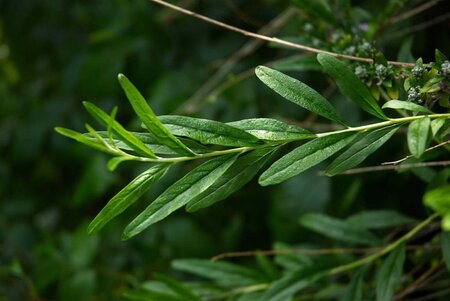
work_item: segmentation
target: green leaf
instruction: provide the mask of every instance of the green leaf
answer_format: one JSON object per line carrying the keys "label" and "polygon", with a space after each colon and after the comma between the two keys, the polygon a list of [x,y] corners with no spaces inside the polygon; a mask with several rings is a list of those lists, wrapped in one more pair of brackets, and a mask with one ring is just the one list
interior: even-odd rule
{"label": "green leaf", "polygon": [[327,73],[332,77],[343,94],[355,102],[365,111],[381,119],[388,119],[379,106],[377,102],[365,84],[356,76],[352,70],[348,68],[346,64],[342,62],[338,59],[326,54],[320,54],[316,57],[326,73]]}
{"label": "green leaf", "polygon": [[300,224],[309,229],[331,238],[342,241],[351,243],[371,246],[379,242],[378,238],[368,231],[362,228],[357,227],[346,221],[334,218],[318,213],[308,213],[300,216]]}
{"label": "green leaf", "polygon": [[441,215],[446,215],[444,214],[450,213],[450,184],[446,184],[427,192],[423,197],[423,201],[425,205],[433,209],[433,210]]}
{"label": "green leaf", "polygon": [[322,71],[322,67],[317,61],[317,59],[313,56],[295,55],[275,61],[272,65],[273,68],[280,71]]}
{"label": "green leaf", "polygon": [[404,224],[407,224],[415,222],[415,220],[395,211],[391,210],[373,210],[371,211],[364,211],[351,216],[347,218],[347,222],[357,227],[364,229],[377,229],[388,228]]}
{"label": "green leaf", "polygon": [[160,164],[151,168],[139,175],[134,179],[110,200],[90,224],[88,228],[88,233],[93,233],[99,230],[107,223],[116,216],[123,212],[127,208],[130,206],[147,192],[151,185],[159,181],[166,173],[171,165],[169,164]]}
{"label": "green leaf", "polygon": [[446,119],[444,118],[438,118],[433,120],[432,120],[430,125],[432,136],[435,137],[437,136],[440,130],[444,125],[446,121]]}
{"label": "green leaf", "polygon": [[152,291],[128,291],[124,293],[124,297],[130,300],[141,301],[182,301],[186,300],[181,297],[167,293]]}
{"label": "green leaf", "polygon": [[268,290],[262,295],[261,301],[284,301],[288,300],[300,291],[306,288],[310,285],[314,283],[324,275],[323,270],[324,270],[323,266],[318,267],[315,265],[309,266],[294,272],[289,273],[284,276],[278,280],[272,283]]}
{"label": "green leaf", "polygon": [[322,96],[316,91],[305,84],[280,72],[264,66],[258,66],[256,69],[256,74],[260,80],[277,93],[288,100],[310,111],[341,124],[345,124],[338,115],[334,107]]}
{"label": "green leaf", "polygon": [[144,98],[136,88],[122,73],[118,75],[119,82],[123,89],[134,110],[149,132],[151,132],[160,143],[167,146],[179,154],[189,156],[196,156],[193,152],[179,140],[165,128],[163,124],[159,120]]}
{"label": "green leaf", "polygon": [[440,237],[440,242],[442,253],[443,258],[448,271],[450,272],[450,232],[441,232]]}
{"label": "green leaf", "polygon": [[450,212],[449,210],[442,218],[441,223],[441,227],[443,231],[450,231]]}
{"label": "green leaf", "polygon": [[226,123],[229,125],[238,128],[247,132],[263,140],[275,141],[296,140],[314,138],[316,135],[307,130],[291,125],[285,123],[274,119],[264,118],[258,118],[254,119],[246,119],[238,121]]}
{"label": "green leaf", "polygon": [[191,259],[184,259],[180,260],[176,260],[172,262],[172,267],[175,269],[186,272],[217,281],[218,282],[227,285],[240,285],[238,286],[252,285],[264,282],[264,278],[259,271],[231,263],[219,261],[213,262],[209,260]]}
{"label": "green leaf", "polygon": [[114,171],[120,164],[121,163],[127,161],[133,160],[132,158],[125,156],[117,156],[119,157],[114,157],[109,160],[107,164],[107,166],[110,171]]}
{"label": "green leaf", "polygon": [[[169,155],[178,155],[178,153],[164,145],[159,143],[151,133],[129,132],[142,141],[144,144],[156,154]],[[210,152],[210,149],[192,140],[188,139],[180,138],[180,142],[181,141],[192,150],[198,154]],[[134,150],[123,142],[117,139],[112,140],[116,147],[123,150]],[[109,138],[108,132],[104,131],[98,131],[97,133],[103,138]],[[91,133],[86,133],[87,137],[92,137]]]}
{"label": "green leaf", "polygon": [[155,274],[154,276],[156,280],[157,280],[163,283],[175,293],[181,297],[183,297],[183,300],[188,301],[201,301],[201,298],[196,295],[192,290],[183,283],[174,278],[161,274]]}
{"label": "green leaf", "polygon": [[182,178],[173,184],[154,201],[125,228],[123,235],[123,239],[128,239],[139,233],[152,224],[157,222],[163,219],[169,215],[174,211],[185,205],[207,189],[219,179],[237,159],[238,155],[231,154],[222,156],[209,160],[197,167]]}
{"label": "green leaf", "polygon": [[118,154],[113,150],[107,147],[97,139],[93,138],[91,138],[81,133],[68,129],[60,127],[55,127],[55,131],[62,135],[75,140],[81,143],[98,150],[109,154],[116,155]]}
{"label": "green leaf", "polygon": [[401,109],[410,111],[414,112],[431,113],[433,112],[431,111],[425,107],[411,102],[398,100],[390,100],[383,105],[382,108]]}
{"label": "green leaf", "polygon": [[198,141],[204,144],[214,144],[228,146],[253,146],[262,144],[263,142],[256,137],[244,131],[229,125],[219,122],[211,120],[190,117],[184,116],[168,115],[166,116],[159,116],[160,121],[166,126],[169,131],[175,135],[187,137]]}
{"label": "green leaf", "polygon": [[363,280],[365,269],[366,268],[362,268],[355,273],[354,273],[351,279],[351,281],[343,297],[340,301],[362,301],[362,290]]}
{"label": "green leaf", "polygon": [[120,124],[99,108],[93,104],[85,101],[83,104],[88,112],[102,125],[106,127],[110,127],[113,134],[135,151],[139,154],[147,157],[156,158],[155,154],[138,138],[128,131]]}
{"label": "green leaf", "polygon": [[189,202],[186,208],[188,212],[193,212],[210,206],[215,203],[225,199],[233,193],[241,188],[252,179],[265,163],[267,162],[274,150],[272,147],[268,149],[258,149],[251,152],[240,157],[218,180],[205,191]]}
{"label": "green leaf", "polygon": [[356,134],[349,132],[331,135],[318,138],[304,144],[290,152],[274,163],[263,173],[259,179],[259,183],[264,186],[280,183],[304,171],[328,158],[347,145],[355,138]]}
{"label": "green leaf", "polygon": [[315,16],[319,18],[332,24],[336,23],[335,15],[334,15],[329,7],[327,2],[323,0],[293,0],[294,4],[303,10],[306,14]]}
{"label": "green leaf", "polygon": [[325,172],[328,176],[332,176],[340,173],[356,166],[365,160],[368,156],[374,152],[380,147],[388,140],[389,140],[399,127],[399,125],[392,125],[383,128],[371,131],[367,133],[336,158],[328,167]]}
{"label": "green leaf", "polygon": [[376,277],[376,293],[377,301],[391,301],[394,293],[395,286],[399,280],[403,272],[403,267],[405,259],[406,251],[405,244],[402,244],[391,252],[381,265]]}
{"label": "green leaf", "polygon": [[412,155],[419,159],[425,150],[428,140],[428,134],[430,130],[430,117],[425,117],[420,119],[412,121],[408,128],[407,140],[409,149]]}

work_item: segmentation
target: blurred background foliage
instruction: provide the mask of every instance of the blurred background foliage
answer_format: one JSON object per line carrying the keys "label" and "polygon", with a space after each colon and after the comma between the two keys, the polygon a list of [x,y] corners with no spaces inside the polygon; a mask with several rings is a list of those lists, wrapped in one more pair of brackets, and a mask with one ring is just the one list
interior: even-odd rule
{"label": "blurred background foliage", "polygon": [[[84,121],[89,119],[80,102],[87,99],[107,110],[119,104],[119,120],[130,129],[140,129],[116,81],[118,72],[126,74],[144,94],[158,114],[178,113],[225,121],[254,117],[274,117],[300,123],[310,116],[269,91],[253,74],[252,68],[296,53],[292,50],[266,45],[255,45],[242,36],[162,8],[144,0],[77,1],[23,0],[0,0],[0,300],[122,300],[123,291],[151,278],[153,272],[167,272],[171,260],[177,258],[207,258],[222,252],[271,248],[274,242],[293,244],[323,239],[301,228],[297,221],[300,214],[307,212],[331,212],[339,218],[364,209],[392,208],[418,219],[427,215],[420,199],[427,185],[420,173],[438,174],[439,169],[422,169],[418,172],[387,172],[329,178],[319,175],[319,169],[314,169],[278,186],[263,189],[254,181],[224,202],[194,214],[178,213],[152,227],[130,241],[120,242],[120,233],[128,221],[179,175],[193,167],[189,165],[176,168],[139,203],[95,235],[87,236],[86,225],[112,196],[144,167],[136,163],[124,164],[113,174],[106,169],[106,156],[57,135],[52,128],[57,125],[82,130]],[[411,41],[411,55],[431,61],[436,47],[448,55],[450,48],[448,20],[413,31],[407,29],[440,15],[446,7],[437,5],[431,9],[389,27],[377,35],[378,45],[389,59],[395,59],[405,40]],[[216,19],[253,31],[286,13],[291,5],[290,1],[259,0],[183,0],[176,3]],[[295,76],[330,96],[346,120],[361,121],[360,112],[333,90],[329,91],[329,82],[319,72],[291,72]],[[296,10],[272,33],[276,36],[301,38],[306,23],[313,23],[314,18]],[[385,158],[400,159],[407,151],[402,138],[371,156],[366,165],[377,164]],[[200,89],[231,58],[233,63],[221,79],[206,92]],[[351,1],[376,16],[388,1]],[[237,56],[241,48],[250,42],[252,50]],[[409,7],[422,1],[406,1]]]}

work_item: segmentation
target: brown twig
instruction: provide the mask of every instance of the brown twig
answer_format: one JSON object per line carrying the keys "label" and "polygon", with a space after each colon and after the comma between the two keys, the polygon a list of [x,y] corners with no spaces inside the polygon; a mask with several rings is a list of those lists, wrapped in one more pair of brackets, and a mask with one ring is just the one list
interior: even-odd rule
{"label": "brown twig", "polygon": [[[375,252],[384,248],[382,247],[378,247],[374,248],[344,248],[322,249],[297,249],[275,250],[257,250],[249,251],[229,252],[220,254],[215,256],[211,258],[211,261],[216,261],[227,258],[244,257],[253,257],[257,255],[287,255],[291,254],[314,255],[320,255],[339,254],[346,253],[359,254],[363,254]],[[416,250],[421,249],[425,246],[419,245],[406,246],[408,250]]]}
{"label": "brown twig", "polygon": [[407,169],[419,168],[435,166],[446,166],[450,165],[450,161],[434,161],[432,162],[423,162],[407,164],[404,164],[400,166],[396,165],[374,166],[364,167],[351,169],[344,172],[340,173],[340,175],[349,175],[365,173],[390,170]]}
{"label": "brown twig", "polygon": [[402,21],[418,14],[434,6],[443,0],[432,0],[434,1],[429,1],[422,4],[406,12],[391,18],[388,23],[393,24]]}
{"label": "brown twig", "polygon": [[[413,155],[409,155],[401,159],[395,161],[385,162],[381,163],[381,165],[397,165],[406,160],[412,157],[413,157]],[[448,141],[445,141],[436,145],[426,149],[425,152],[427,152],[438,148],[450,143],[450,140],[446,140]]]}
{"label": "brown twig", "polygon": [[[196,91],[194,95],[187,100],[181,107],[177,109],[175,113],[179,113],[183,112],[192,113],[195,111],[198,102],[209,94],[222,80],[232,69],[236,64],[240,60],[256,50],[259,46],[263,45],[263,41],[259,40],[253,40],[249,41],[225,61],[219,69]],[[298,10],[294,8],[289,8],[283,12],[260,30],[258,34],[263,35],[271,35],[276,33]]]}
{"label": "brown twig", "polygon": [[[286,46],[292,48],[310,52],[319,54],[320,53],[327,54],[339,58],[362,62],[369,63],[373,63],[373,60],[369,58],[364,58],[348,55],[327,51],[291,42],[281,39],[267,36],[248,31],[219,21],[194,12],[180,7],[166,2],[162,0],[148,0],[154,2],[169,8],[204,21],[215,25],[241,34],[249,37],[253,38]],[[388,63],[395,66],[404,67],[412,67],[415,65],[411,63],[393,61],[388,61]]]}
{"label": "brown twig", "polygon": [[449,12],[425,22],[415,25],[393,33],[393,34],[389,36],[389,39],[399,38],[399,37],[423,30],[427,28],[435,25],[448,19],[450,19],[450,12]]}

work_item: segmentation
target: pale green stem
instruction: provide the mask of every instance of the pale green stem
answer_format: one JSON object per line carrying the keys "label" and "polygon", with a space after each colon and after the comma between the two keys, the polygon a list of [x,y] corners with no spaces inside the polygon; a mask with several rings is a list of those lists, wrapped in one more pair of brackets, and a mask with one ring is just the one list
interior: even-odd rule
{"label": "pale green stem", "polygon": [[397,240],[387,246],[381,250],[375,253],[363,258],[353,262],[333,268],[326,273],[328,275],[332,275],[336,274],[353,269],[371,262],[377,259],[390,252],[399,246],[413,237],[417,233],[433,221],[439,214],[433,214],[425,220],[420,223],[403,236]]}
{"label": "pale green stem", "polygon": [[[182,157],[164,158],[160,157],[156,158],[148,158],[126,154],[125,156],[131,160],[144,162],[165,163],[175,163],[219,156],[228,154],[248,152],[255,149],[269,146],[280,145],[301,140],[305,140],[305,136],[300,139],[296,139],[283,141],[279,141],[257,146],[251,146],[235,148],[225,150],[215,151],[190,157]],[[450,113],[444,113],[442,114],[438,114],[413,116],[391,119],[382,122],[356,127],[352,127],[342,130],[320,133],[310,137],[312,138],[321,137],[348,132],[363,132],[374,129],[380,128],[391,125],[405,123],[427,117],[431,119],[442,118],[450,118]]]}

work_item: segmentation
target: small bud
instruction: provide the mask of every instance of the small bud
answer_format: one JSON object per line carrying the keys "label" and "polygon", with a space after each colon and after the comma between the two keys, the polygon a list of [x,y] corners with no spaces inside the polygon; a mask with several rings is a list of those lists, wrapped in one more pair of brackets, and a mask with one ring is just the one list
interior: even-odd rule
{"label": "small bud", "polygon": [[441,64],[441,73],[445,76],[447,77],[450,73],[450,63],[447,59],[446,61],[443,61],[445,62]]}
{"label": "small bud", "polygon": [[362,79],[362,80],[367,78],[368,75],[367,70],[365,67],[361,66],[357,66],[354,71],[356,76],[358,76],[358,78]]}
{"label": "small bud", "polygon": [[375,68],[375,71],[376,75],[380,81],[381,82],[385,79],[388,74],[388,70],[386,66],[379,64],[377,64]]}
{"label": "small bud", "polygon": [[422,103],[423,101],[421,98],[420,87],[418,86],[414,87],[416,88],[412,87],[408,90],[408,96],[407,101],[412,102],[418,103]]}

